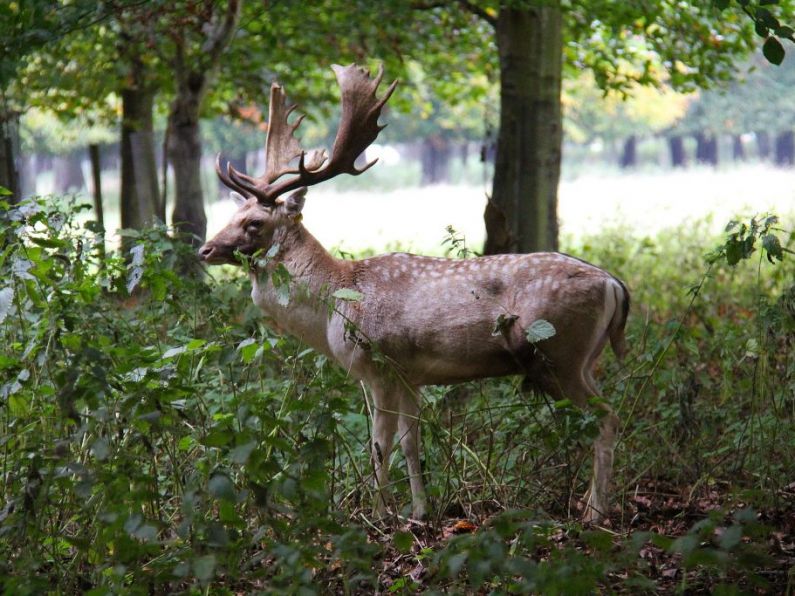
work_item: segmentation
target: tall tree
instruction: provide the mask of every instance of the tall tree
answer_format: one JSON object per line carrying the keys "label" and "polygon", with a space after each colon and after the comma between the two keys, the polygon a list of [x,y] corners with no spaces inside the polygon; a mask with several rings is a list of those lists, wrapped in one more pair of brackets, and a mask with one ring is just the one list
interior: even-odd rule
{"label": "tall tree", "polygon": [[557,248],[557,191],[560,173],[562,138],[561,89],[562,69],[562,21],[560,8],[555,3],[521,8],[503,7],[494,21],[500,68],[500,122],[497,140],[495,170],[492,194],[488,201],[484,217],[487,234],[484,252],[490,254],[509,252],[530,252]]}
{"label": "tall tree", "polygon": [[[520,250],[554,249],[557,245],[557,186],[561,155],[560,112],[551,106],[555,94],[559,105],[562,74],[592,68],[601,88],[622,90],[635,83],[656,84],[664,72],[675,88],[690,88],[733,76],[733,60],[750,49],[753,30],[768,37],[764,50],[769,59],[780,45],[774,34],[792,38],[791,30],[780,25],[766,8],[745,1],[740,3],[745,14],[735,12],[717,13],[730,2],[716,2],[717,8],[702,3],[684,4],[675,0],[638,3],[618,3],[595,0],[451,0],[447,3],[414,3],[421,6],[455,10],[466,9],[494,26],[500,65],[501,111],[493,194],[486,210],[486,253]],[[546,171],[530,174],[527,170],[540,168]]]}
{"label": "tall tree", "polygon": [[0,185],[12,191],[12,200],[19,199],[20,184],[19,173],[20,169],[19,156],[20,146],[19,117],[24,105],[25,88],[17,83],[18,75],[29,55],[72,31],[81,29],[96,19],[97,3],[91,0],[79,0],[63,5],[55,0],[27,0],[23,2],[0,2],[0,91]]}
{"label": "tall tree", "polygon": [[224,52],[233,37],[240,14],[241,0],[227,0],[225,5],[209,0],[188,1],[184,6],[185,14],[180,17],[180,27],[171,30],[172,39],[170,60],[175,82],[175,97],[170,106],[168,120],[168,157],[174,171],[175,187],[175,197],[172,219],[174,226],[188,235],[197,246],[205,241],[206,229],[206,219],[201,182],[201,163],[202,149],[199,125],[203,104]]}

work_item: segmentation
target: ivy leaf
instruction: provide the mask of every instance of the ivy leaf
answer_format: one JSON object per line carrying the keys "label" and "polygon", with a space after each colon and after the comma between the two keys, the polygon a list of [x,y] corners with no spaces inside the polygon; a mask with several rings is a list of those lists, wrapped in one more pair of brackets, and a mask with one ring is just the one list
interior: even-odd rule
{"label": "ivy leaf", "polygon": [[13,296],[14,292],[9,286],[0,290],[0,323],[1,325],[10,312],[13,304]]}
{"label": "ivy leaf", "polygon": [[770,263],[775,264],[775,260],[782,261],[783,259],[783,249],[777,236],[769,233],[762,236],[762,244],[767,254],[767,258]]}
{"label": "ivy leaf", "polygon": [[785,51],[782,45],[775,36],[768,37],[763,46],[763,53],[766,59],[771,63],[777,65],[781,64],[785,56]]}
{"label": "ivy leaf", "polygon": [[529,343],[534,344],[552,337],[557,333],[553,325],[549,322],[543,319],[538,319],[529,325],[526,331],[526,336]]}
{"label": "ivy leaf", "polygon": [[332,294],[333,297],[341,300],[350,301],[361,301],[363,297],[363,294],[355,290],[350,289],[346,288],[340,288]]}

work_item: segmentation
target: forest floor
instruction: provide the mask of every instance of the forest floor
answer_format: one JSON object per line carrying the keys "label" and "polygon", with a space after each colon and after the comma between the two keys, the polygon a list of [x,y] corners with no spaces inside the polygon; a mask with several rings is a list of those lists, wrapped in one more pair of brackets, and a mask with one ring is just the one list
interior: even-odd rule
{"label": "forest floor", "polygon": [[[795,594],[795,481],[778,495],[779,506],[753,511],[755,531],[741,534],[740,541],[755,546],[737,566],[727,565],[720,571],[706,572],[703,563],[727,563],[719,551],[702,551],[686,560],[686,556],[651,540],[637,542],[635,567],[654,585],[653,593],[715,593],[716,588],[729,589],[730,593]],[[728,483],[717,483],[697,496],[692,495],[692,487],[674,485],[665,481],[649,481],[643,486],[639,485],[623,507],[615,506],[610,516],[594,529],[602,530],[612,537],[611,551],[619,551],[633,538],[647,533],[673,540],[695,536],[693,528],[712,516],[717,522],[698,535],[700,548],[725,540],[735,514],[747,506],[730,495]],[[389,547],[393,536],[375,531],[370,532],[370,540],[383,544],[384,552],[383,568],[380,578],[382,585],[390,586],[408,576],[416,582],[415,589],[422,586],[430,571],[416,555],[424,549],[439,551],[452,537],[479,532],[490,526],[494,513],[483,512],[469,517],[446,517],[439,521],[428,523],[409,522],[401,528],[414,536],[414,550],[408,554]],[[574,548],[586,556],[592,555],[592,545],[580,539],[583,526],[561,523],[552,536],[552,548],[541,548],[536,554],[538,562],[550,559],[553,549]],[[627,593],[628,570],[619,565],[608,570],[599,584],[607,592]],[[754,566],[752,573],[746,568],[750,564]]]}

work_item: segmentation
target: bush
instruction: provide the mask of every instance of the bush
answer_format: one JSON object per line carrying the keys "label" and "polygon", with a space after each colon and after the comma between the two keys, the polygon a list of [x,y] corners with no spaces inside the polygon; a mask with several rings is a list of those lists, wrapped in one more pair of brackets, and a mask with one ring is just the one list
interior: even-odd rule
{"label": "bush", "polygon": [[[576,515],[576,499],[586,488],[595,418],[568,405],[522,395],[516,379],[507,379],[426,390],[424,466],[435,515],[428,526],[384,526],[368,517],[372,500],[366,408],[359,388],[325,357],[267,330],[250,301],[250,286],[238,272],[210,277],[180,277],[189,249],[160,229],[125,232],[130,254],[105,254],[96,229],[74,223],[80,207],[60,212],[41,199],[2,208],[0,266],[0,441],[3,503],[0,512],[0,583],[5,593],[86,592],[91,594],[262,591],[367,593],[387,587],[394,592],[433,589],[560,593],[588,592],[608,585],[621,589],[666,587],[667,576],[652,571],[646,554],[682,567],[689,581],[715,583],[736,574],[751,582],[770,532],[757,521],[791,505],[795,407],[792,351],[795,303],[791,262],[766,266],[774,248],[775,221],[746,227],[703,264],[703,239],[667,236],[642,241],[614,234],[592,239],[575,252],[622,275],[633,289],[636,305],[629,332],[634,351],[623,368],[608,357],[604,366],[605,391],[624,421],[617,459],[617,508],[612,523],[628,533],[613,535],[563,520]],[[484,528],[448,540],[450,518],[466,517]],[[402,466],[393,464],[397,502],[408,512],[408,489]],[[725,512],[751,504],[764,511],[756,515],[704,517],[707,508]],[[728,254],[760,258],[728,266]],[[762,250],[751,253],[748,233]]]}

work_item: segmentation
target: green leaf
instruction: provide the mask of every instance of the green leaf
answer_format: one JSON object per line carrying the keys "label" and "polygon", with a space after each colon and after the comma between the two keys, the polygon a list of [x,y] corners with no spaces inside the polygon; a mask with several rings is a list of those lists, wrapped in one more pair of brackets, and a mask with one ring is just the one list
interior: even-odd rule
{"label": "green leaf", "polygon": [[13,194],[10,190],[0,185],[0,196],[9,196]]}
{"label": "green leaf", "polygon": [[364,295],[355,290],[350,289],[346,288],[341,288],[337,290],[331,295],[335,298],[347,301],[361,301]]}
{"label": "green leaf", "polygon": [[47,248],[62,248],[67,246],[67,242],[62,240],[29,236],[29,239],[35,244]]}
{"label": "green leaf", "polygon": [[713,6],[717,8],[717,9],[721,11],[725,10],[729,6],[730,2],[730,0],[713,0]]}
{"label": "green leaf", "polygon": [[779,65],[782,63],[785,56],[785,51],[782,45],[775,36],[768,37],[763,46],[763,53],[766,59],[772,64]]}
{"label": "green leaf", "polygon": [[769,262],[774,264],[776,259],[782,261],[784,256],[782,247],[780,243],[779,239],[776,235],[768,233],[762,236],[762,244],[764,249],[767,253],[767,258]]}
{"label": "green leaf", "polygon": [[152,543],[156,542],[158,532],[156,527],[152,525],[148,524],[143,524],[136,529],[132,534],[133,536],[146,543]]}
{"label": "green leaf", "polygon": [[552,337],[557,333],[553,325],[549,322],[543,319],[538,319],[529,325],[526,331],[526,336],[529,343],[534,344]]}
{"label": "green leaf", "polygon": [[91,450],[94,455],[97,459],[101,461],[106,460],[110,453],[110,448],[107,439],[103,438],[99,438],[92,444]]}
{"label": "green leaf", "polygon": [[223,500],[233,501],[236,497],[236,492],[232,481],[224,474],[215,474],[210,479],[208,483],[208,492],[214,497]]}
{"label": "green leaf", "polygon": [[583,541],[593,550],[605,553],[613,547],[612,536],[606,532],[602,531],[585,531],[580,536]]}
{"label": "green leaf", "polygon": [[241,355],[243,362],[247,364],[253,360],[260,346],[254,338],[248,338],[240,343],[237,348]]}
{"label": "green leaf", "polygon": [[779,27],[775,30],[775,34],[779,37],[783,37],[792,41],[795,41],[795,30],[791,27],[785,25]]}
{"label": "green leaf", "polygon": [[198,558],[193,561],[193,570],[196,576],[201,582],[205,583],[213,578],[216,565],[216,557],[212,553]]}
{"label": "green leaf", "polygon": [[233,433],[231,430],[220,428],[213,428],[207,435],[202,442],[205,446],[212,447],[220,447],[231,442],[233,438]]}
{"label": "green leaf", "polygon": [[177,346],[169,349],[163,354],[162,358],[165,359],[171,358],[175,356],[179,355],[187,351],[187,346]]}
{"label": "green leaf", "polygon": [[397,550],[401,553],[406,554],[410,552],[412,544],[414,543],[414,536],[409,532],[398,531],[394,534],[393,538],[393,542]]}
{"label": "green leaf", "polygon": [[10,312],[13,305],[13,299],[14,291],[9,287],[5,287],[7,288],[0,289],[0,323],[1,325]]}
{"label": "green leaf", "polygon": [[257,445],[256,441],[252,441],[239,446],[232,450],[230,454],[231,460],[235,463],[242,465],[246,463],[250,455]]}
{"label": "green leaf", "polygon": [[722,550],[730,550],[740,543],[743,533],[742,525],[733,525],[724,530],[719,539],[719,545]]}

